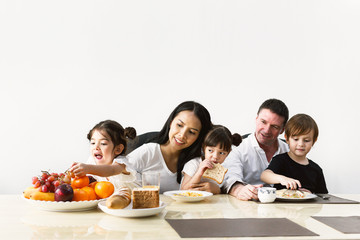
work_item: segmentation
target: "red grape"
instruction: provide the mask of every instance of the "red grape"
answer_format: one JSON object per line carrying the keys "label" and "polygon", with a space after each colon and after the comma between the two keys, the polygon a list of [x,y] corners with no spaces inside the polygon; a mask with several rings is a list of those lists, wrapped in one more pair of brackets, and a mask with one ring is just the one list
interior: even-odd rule
{"label": "red grape", "polygon": [[55,180],[53,183],[53,184],[55,187],[55,188],[59,186],[60,185],[60,181],[59,180]]}
{"label": "red grape", "polygon": [[40,187],[41,184],[40,181],[37,181],[34,185],[35,189],[36,188]]}
{"label": "red grape", "polygon": [[33,178],[32,176],[32,182],[33,186],[38,180],[38,177],[34,176]]}
{"label": "red grape", "polygon": [[48,192],[48,187],[46,185],[42,185],[41,187],[41,191],[44,192]]}
{"label": "red grape", "polygon": [[51,186],[51,182],[49,181],[45,181],[45,186],[50,187]]}
{"label": "red grape", "polygon": [[41,175],[37,177],[37,176],[32,177],[32,183],[36,189],[37,188],[40,187],[40,191],[45,192],[54,192],[56,187],[64,183],[66,183],[70,184],[71,182],[71,175],[67,173],[68,174],[63,173],[57,174],[59,173],[51,173],[51,174],[47,171],[41,171]]}
{"label": "red grape", "polygon": [[52,182],[55,180],[55,177],[52,175],[48,177],[47,180],[47,181]]}

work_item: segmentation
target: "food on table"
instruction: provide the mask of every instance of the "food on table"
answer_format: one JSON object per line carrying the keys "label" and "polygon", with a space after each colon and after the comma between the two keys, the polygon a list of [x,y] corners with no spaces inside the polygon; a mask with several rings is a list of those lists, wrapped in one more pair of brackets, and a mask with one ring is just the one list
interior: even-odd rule
{"label": "food on table", "polygon": [[132,190],[133,209],[146,208],[154,208],[159,207],[159,189],[157,188],[136,188]]}
{"label": "food on table", "polygon": [[186,192],[182,192],[177,194],[173,194],[177,196],[190,197],[202,197],[203,195],[204,194],[193,192],[188,191]]}
{"label": "food on table", "polygon": [[50,201],[55,201],[54,197],[54,193],[49,192],[45,192],[37,191],[30,194],[30,199],[33,200]]}
{"label": "food on table", "polygon": [[47,171],[40,171],[43,173],[39,176],[32,177],[33,186],[26,188],[23,192],[23,196],[28,199],[36,200],[51,201],[88,201],[100,199],[107,198],[113,194],[114,190],[114,185],[110,182],[105,181],[97,182],[92,176],[76,177],[72,177],[71,173],[67,171],[66,173],[51,173],[51,174]]}
{"label": "food on table", "polygon": [[296,198],[294,199],[300,198],[304,198],[306,195],[306,193],[299,190],[286,189],[276,190],[276,195],[277,197],[288,198]]}
{"label": "food on table", "polygon": [[71,182],[71,186],[74,188],[81,188],[89,185],[90,181],[90,180],[88,176],[84,176],[82,177],[77,177],[73,178]]}
{"label": "food on table", "polygon": [[63,183],[70,183],[71,179],[68,175],[68,174],[63,173],[57,174],[59,173],[51,173],[51,174],[47,171],[40,171],[43,173],[39,176],[34,176],[32,179],[32,183],[34,188],[40,188],[41,193],[42,192],[49,192],[54,193],[56,187]]}
{"label": "food on table", "polygon": [[23,196],[28,199],[30,199],[30,195],[34,192],[40,191],[40,187],[36,188],[32,186],[27,188],[23,191]]}
{"label": "food on table", "polygon": [[97,196],[93,187],[90,187],[90,185],[88,186],[86,186],[80,189],[84,190],[87,194],[87,198],[89,199],[86,199],[90,201],[92,200],[96,200],[97,198]]}
{"label": "food on table", "polygon": [[79,188],[75,188],[74,191],[74,195],[72,201],[87,201],[88,199],[88,197],[87,192]]}
{"label": "food on table", "polygon": [[129,188],[125,187],[123,188],[121,188],[114,194],[106,200],[106,206],[111,209],[122,209],[126,207],[130,204],[131,200],[131,191]]}
{"label": "food on table", "polygon": [[68,201],[72,201],[73,199],[74,193],[73,189],[70,184],[67,184],[65,183],[58,186],[55,191],[55,201],[64,201],[64,202]]}
{"label": "food on table", "polygon": [[224,167],[219,163],[215,163],[213,167],[214,168],[208,169],[207,168],[203,175],[204,178],[208,178],[213,180],[220,184],[223,182],[225,175],[228,170],[228,169]]}
{"label": "food on table", "polygon": [[98,197],[104,199],[102,198],[107,198],[111,196],[114,192],[114,186],[111,182],[103,181],[99,181],[101,182],[97,182],[94,188],[95,192]]}
{"label": "food on table", "polygon": [[89,180],[89,184],[90,184],[97,181],[93,176],[90,175],[88,176]]}

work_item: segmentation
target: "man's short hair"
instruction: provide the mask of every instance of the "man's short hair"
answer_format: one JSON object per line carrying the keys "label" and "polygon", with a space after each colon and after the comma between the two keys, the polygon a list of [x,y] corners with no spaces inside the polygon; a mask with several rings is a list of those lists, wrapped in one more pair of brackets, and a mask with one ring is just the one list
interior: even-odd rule
{"label": "man's short hair", "polygon": [[256,113],[259,114],[262,109],[268,109],[272,112],[284,118],[284,122],[283,126],[285,126],[285,125],[288,120],[289,116],[289,112],[287,107],[284,102],[283,102],[280,100],[272,98],[273,99],[269,99],[262,103],[261,107],[260,105],[258,112]]}

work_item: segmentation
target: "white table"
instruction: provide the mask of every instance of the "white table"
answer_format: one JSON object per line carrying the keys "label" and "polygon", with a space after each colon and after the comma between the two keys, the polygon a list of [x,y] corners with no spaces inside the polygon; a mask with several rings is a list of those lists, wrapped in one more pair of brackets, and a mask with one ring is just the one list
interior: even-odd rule
{"label": "white table", "polygon": [[[26,202],[21,195],[0,195],[0,239],[181,239],[165,220],[165,218],[177,219],[208,218],[287,218],[304,227],[320,235],[315,237],[282,237],[282,239],[360,239],[360,234],[343,234],[315,220],[310,216],[360,216],[360,204],[317,204],[289,203],[263,204],[251,201],[247,202],[238,200],[228,195],[216,195],[197,203],[186,203],[176,202],[169,197],[161,195],[161,200],[167,204],[163,212],[155,216],[143,218],[124,218],[111,216],[98,209],[80,212],[53,212],[38,210]],[[349,199],[360,201],[360,194],[354,195],[336,195]],[[263,238],[267,239],[279,239],[277,238]]]}

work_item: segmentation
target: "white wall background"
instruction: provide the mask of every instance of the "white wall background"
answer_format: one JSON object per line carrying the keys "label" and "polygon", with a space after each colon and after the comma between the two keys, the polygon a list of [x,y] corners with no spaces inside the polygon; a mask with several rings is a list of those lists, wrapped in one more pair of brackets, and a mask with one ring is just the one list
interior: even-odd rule
{"label": "white wall background", "polygon": [[88,154],[88,142],[85,135],[100,120],[113,119],[125,126],[133,126],[141,133],[160,129],[174,107],[184,100],[194,100],[203,104],[210,112],[214,122],[226,125],[234,132],[247,133],[254,131],[257,107],[266,99],[274,97],[281,99],[288,105],[291,116],[301,112],[309,114],[317,121],[320,129],[320,136],[309,156],[323,168],[330,193],[360,193],[359,176],[359,102],[360,30],[360,2],[347,0],[331,1],[267,1],[214,1],[210,0],[172,1],[167,0],[139,1],[54,1],[0,0],[0,73],[1,135],[0,140],[2,185],[0,194],[19,193],[31,184],[31,177],[45,170],[61,172],[67,169],[73,161],[86,161]]}

